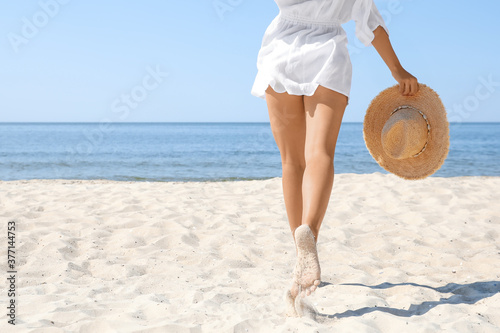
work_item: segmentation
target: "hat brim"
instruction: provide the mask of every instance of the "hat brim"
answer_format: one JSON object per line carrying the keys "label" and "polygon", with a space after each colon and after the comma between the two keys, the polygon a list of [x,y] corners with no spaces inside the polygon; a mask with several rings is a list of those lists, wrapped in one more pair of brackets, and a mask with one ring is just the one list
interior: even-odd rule
{"label": "hat brim", "polygon": [[[449,150],[449,125],[443,103],[436,92],[424,84],[419,84],[419,90],[414,96],[403,96],[399,91],[399,85],[392,86],[384,90],[372,100],[367,110],[364,120],[363,133],[366,146],[372,156],[382,168],[404,179],[422,179],[436,172],[443,165]],[[431,129],[426,148],[419,156],[403,159],[395,159],[386,154],[382,146],[381,135],[383,127],[395,109],[403,105],[407,105],[422,111],[426,116]]]}

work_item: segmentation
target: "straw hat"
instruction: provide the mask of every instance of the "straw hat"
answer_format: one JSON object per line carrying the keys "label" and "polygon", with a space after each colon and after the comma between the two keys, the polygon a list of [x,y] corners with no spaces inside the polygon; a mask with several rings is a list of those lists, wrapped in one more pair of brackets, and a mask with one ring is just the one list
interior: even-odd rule
{"label": "straw hat", "polygon": [[445,108],[436,92],[424,84],[419,84],[419,90],[414,96],[403,96],[399,91],[399,85],[387,88],[372,100],[367,110],[364,120],[364,139],[369,152],[379,165],[389,172],[406,179],[422,179],[434,173],[440,168],[447,156],[449,147],[449,124],[447,120]]}

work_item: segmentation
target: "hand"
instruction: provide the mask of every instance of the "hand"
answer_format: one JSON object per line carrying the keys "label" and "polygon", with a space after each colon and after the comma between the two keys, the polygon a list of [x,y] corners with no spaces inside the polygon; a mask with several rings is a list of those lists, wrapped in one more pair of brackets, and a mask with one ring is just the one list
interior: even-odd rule
{"label": "hand", "polygon": [[419,88],[417,78],[412,75],[408,72],[402,67],[399,68],[392,72],[392,74],[395,79],[399,84],[399,90],[402,95],[407,96],[411,96],[417,93]]}

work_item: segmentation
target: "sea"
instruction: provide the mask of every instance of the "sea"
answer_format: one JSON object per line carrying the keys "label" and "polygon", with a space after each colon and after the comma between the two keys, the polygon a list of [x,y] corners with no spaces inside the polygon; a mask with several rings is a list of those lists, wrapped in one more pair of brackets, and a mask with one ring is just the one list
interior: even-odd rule
{"label": "sea", "polygon": [[[175,181],[182,182],[255,180],[281,177],[281,159],[269,123],[0,123],[0,180],[57,179],[103,179],[123,181]],[[445,164],[431,177],[484,176],[500,176],[500,123],[450,123],[450,149]],[[363,123],[342,123],[335,154],[335,173],[354,173],[359,174],[388,173],[373,160],[363,141]]]}

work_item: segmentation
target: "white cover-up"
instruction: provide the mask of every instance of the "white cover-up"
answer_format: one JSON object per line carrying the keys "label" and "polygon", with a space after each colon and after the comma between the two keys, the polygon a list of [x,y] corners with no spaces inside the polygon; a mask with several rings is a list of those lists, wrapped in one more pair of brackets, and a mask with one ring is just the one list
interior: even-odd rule
{"label": "white cover-up", "polygon": [[270,86],[278,93],[288,92],[288,94],[312,96],[319,85],[349,96],[351,86],[352,68],[347,46],[347,36],[341,24],[354,20],[356,37],[366,46],[370,45],[374,37],[373,31],[380,25],[389,33],[382,17],[372,0],[275,0],[279,8],[279,13],[266,30],[258,56],[257,63],[258,72],[251,91],[252,95],[265,99],[265,90]]}

